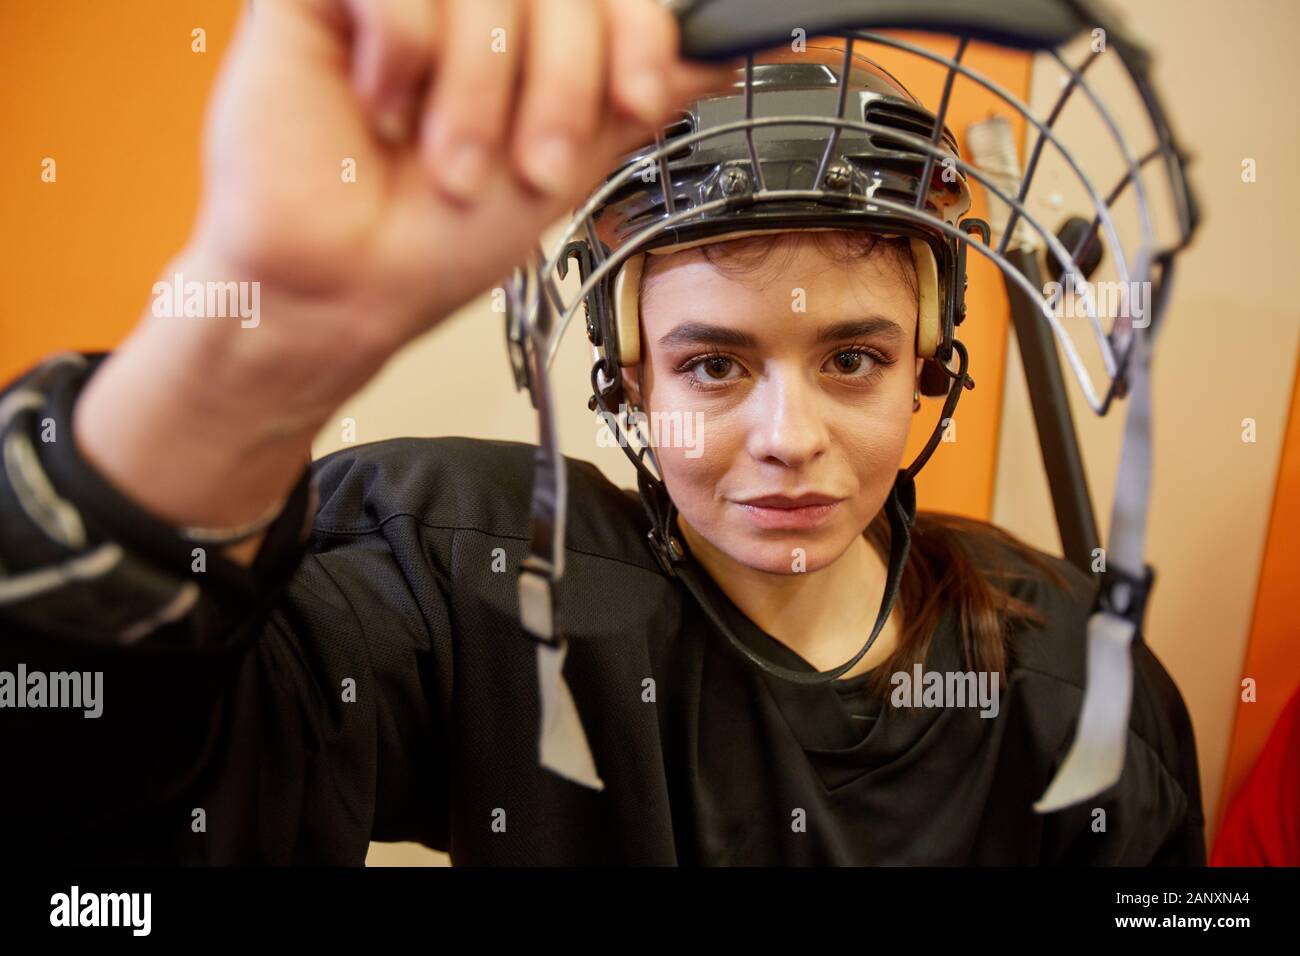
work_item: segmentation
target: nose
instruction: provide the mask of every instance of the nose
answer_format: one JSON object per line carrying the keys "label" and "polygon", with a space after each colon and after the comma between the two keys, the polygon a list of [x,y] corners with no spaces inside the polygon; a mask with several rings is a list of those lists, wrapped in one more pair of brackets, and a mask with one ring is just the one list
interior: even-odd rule
{"label": "nose", "polygon": [[767,374],[749,396],[751,404],[747,444],[749,453],[756,461],[782,464],[788,467],[799,467],[814,460],[826,450],[829,438],[816,387],[796,370],[776,370]]}

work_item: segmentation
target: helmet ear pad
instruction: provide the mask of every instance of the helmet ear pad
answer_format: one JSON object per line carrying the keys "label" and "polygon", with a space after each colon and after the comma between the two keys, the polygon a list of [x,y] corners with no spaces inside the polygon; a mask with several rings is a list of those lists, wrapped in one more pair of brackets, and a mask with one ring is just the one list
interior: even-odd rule
{"label": "helmet ear pad", "polygon": [[919,303],[917,337],[917,355],[924,359],[918,385],[919,393],[928,396],[940,396],[948,394],[951,384],[950,376],[936,355],[943,341],[943,314],[939,291],[938,268],[933,249],[925,240],[914,237],[910,239],[917,274]]}
{"label": "helmet ear pad", "polygon": [[909,241],[917,277],[918,297],[917,355],[923,358],[932,358],[938,349],[942,336],[942,324],[937,261],[932,248],[925,240],[910,236]]}
{"label": "helmet ear pad", "polygon": [[618,270],[614,283],[611,304],[613,309],[619,354],[617,364],[623,367],[638,365],[641,360],[639,303],[641,282],[646,253],[639,253],[630,257]]}
{"label": "helmet ear pad", "polygon": [[[947,376],[940,368],[931,369],[933,359],[942,340],[942,304],[940,300],[938,266],[932,246],[922,238],[908,237],[917,277],[918,297],[918,321],[916,339],[916,354],[926,360],[921,389],[924,394],[944,394],[947,390]],[[639,303],[641,283],[647,252],[631,255],[617,271],[613,284],[610,304],[612,309],[618,350],[618,365],[622,367],[636,366],[642,360]],[[651,250],[656,255],[687,248],[687,244]],[[939,391],[926,390],[927,374]],[[711,237],[710,242],[735,237],[730,235]]]}

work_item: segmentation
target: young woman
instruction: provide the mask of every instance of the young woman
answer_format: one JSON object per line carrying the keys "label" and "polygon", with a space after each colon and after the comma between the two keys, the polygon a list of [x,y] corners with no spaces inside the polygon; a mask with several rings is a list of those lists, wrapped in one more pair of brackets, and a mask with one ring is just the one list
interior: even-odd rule
{"label": "young woman", "polygon": [[[1082,573],[979,522],[921,514],[895,612],[869,653],[841,680],[820,684],[787,683],[732,652],[714,621],[648,551],[641,505],[590,465],[570,460],[566,569],[558,597],[572,654],[564,668],[604,788],[584,788],[537,765],[537,657],[521,631],[514,572],[527,549],[533,446],[459,438],[385,441],[337,453],[304,470],[312,436],[334,408],[404,343],[518,262],[547,223],[678,105],[731,78],[676,63],[670,18],[651,3],[572,4],[561,31],[515,4],[308,2],[263,6],[241,29],[212,109],[204,206],[191,245],[166,272],[197,279],[259,278],[264,318],[256,335],[149,316],[115,354],[57,356],[9,388],[0,425],[14,450],[3,499],[4,663],[23,661],[28,672],[101,671],[112,694],[97,721],[53,724],[27,708],[1,724],[10,759],[47,768],[32,787],[5,789],[5,819],[59,819],[60,827],[29,826],[45,853],[102,860],[361,863],[370,840],[419,840],[463,863],[1202,863],[1199,784],[1185,709],[1159,662],[1139,644],[1128,762],[1119,785],[1086,804],[1042,816],[1030,809],[1068,746],[1081,697],[1084,627],[1093,585]],[[757,654],[796,670],[823,670],[851,656],[871,628],[883,593],[888,530],[881,517],[918,396],[918,278],[905,241],[865,232],[779,232],[652,256],[639,288],[641,361],[625,371],[628,394],[649,413],[702,413],[707,433],[700,454],[666,445],[656,449],[683,543],[728,628]],[[504,16],[516,40],[490,58],[480,42]],[[355,189],[336,183],[340,156],[369,171]],[[47,419],[75,441],[38,441]],[[790,288],[806,291],[807,312],[791,316]]]}

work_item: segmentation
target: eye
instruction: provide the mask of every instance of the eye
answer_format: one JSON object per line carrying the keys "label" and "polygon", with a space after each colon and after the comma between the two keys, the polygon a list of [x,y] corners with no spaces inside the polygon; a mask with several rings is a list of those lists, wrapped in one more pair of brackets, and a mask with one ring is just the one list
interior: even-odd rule
{"label": "eye", "polygon": [[735,380],[740,375],[732,376],[727,373],[741,370],[739,363],[731,357],[721,354],[711,354],[694,358],[678,367],[678,371],[686,376],[686,383],[693,388],[706,388],[711,384],[723,384]]}
{"label": "eye", "polygon": [[858,380],[874,380],[892,362],[873,349],[862,347],[855,347],[836,352],[828,362],[829,371],[847,378]]}
{"label": "eye", "polygon": [[706,380],[724,380],[727,372],[735,367],[734,361],[726,356],[712,356],[702,360],[696,364],[695,368],[704,371],[702,377]]}

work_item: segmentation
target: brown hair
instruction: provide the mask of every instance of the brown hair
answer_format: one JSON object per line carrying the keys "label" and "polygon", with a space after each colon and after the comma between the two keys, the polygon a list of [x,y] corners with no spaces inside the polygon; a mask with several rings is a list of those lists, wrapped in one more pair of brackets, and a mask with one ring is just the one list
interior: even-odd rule
{"label": "brown hair", "polygon": [[[886,662],[874,669],[869,682],[875,693],[885,693],[893,673],[911,670],[915,663],[924,661],[929,642],[949,606],[957,615],[962,659],[966,670],[997,672],[1004,687],[1007,677],[1009,636],[1025,624],[1040,626],[1047,622],[1037,610],[994,583],[1030,579],[1031,572],[976,562],[971,551],[996,554],[1008,551],[1066,590],[1069,582],[1034,549],[1001,528],[984,521],[954,514],[918,511],[912,531],[909,556],[903,572],[898,601],[904,621],[895,651]],[[883,561],[888,561],[890,532],[883,508],[864,533]]]}
{"label": "brown hair", "polygon": [[[904,624],[893,655],[871,673],[870,687],[877,695],[887,692],[893,672],[910,671],[916,661],[923,663],[929,643],[944,614],[951,606],[959,623],[961,655],[966,669],[999,673],[1004,687],[1009,658],[1008,636],[1025,624],[1040,626],[1046,623],[1037,609],[994,584],[1028,578],[1032,572],[1006,566],[992,567],[977,562],[972,552],[1012,555],[1065,590],[1069,587],[1067,580],[1036,550],[1009,533],[985,521],[939,512],[918,511],[898,601]],[[893,261],[915,295],[917,279],[908,241],[863,231],[838,230],[805,232],[771,232],[698,247],[711,265],[727,274],[758,280],[757,271],[776,251],[787,251],[787,265],[802,238],[809,238],[826,258],[839,265],[880,256]],[[890,532],[884,508],[863,533],[872,546],[886,563],[890,552]]]}

